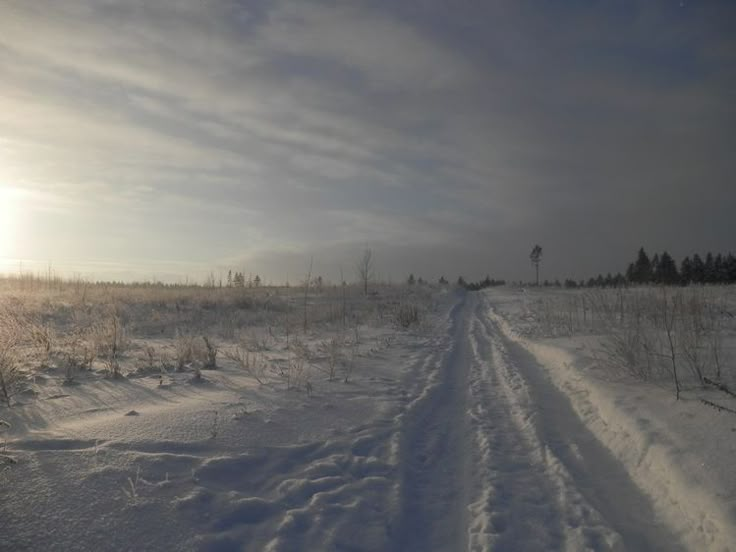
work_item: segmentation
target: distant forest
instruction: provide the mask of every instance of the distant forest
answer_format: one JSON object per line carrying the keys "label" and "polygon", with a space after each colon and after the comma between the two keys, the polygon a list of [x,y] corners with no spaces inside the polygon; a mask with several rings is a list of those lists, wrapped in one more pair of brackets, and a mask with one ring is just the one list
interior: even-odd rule
{"label": "distant forest", "polygon": [[[625,274],[619,273],[615,275],[609,273],[605,276],[599,275],[595,278],[577,281],[570,279],[565,280],[564,286],[569,288],[582,287],[619,287],[628,285],[647,284],[687,285],[694,284],[731,284],[736,283],[736,257],[730,253],[726,255],[719,253],[715,255],[710,252],[706,254],[704,259],[698,254],[685,257],[678,265],[671,255],[665,251],[650,258],[642,247],[639,251],[635,260],[628,265]],[[552,283],[545,281],[546,286],[561,285],[558,280]]]}

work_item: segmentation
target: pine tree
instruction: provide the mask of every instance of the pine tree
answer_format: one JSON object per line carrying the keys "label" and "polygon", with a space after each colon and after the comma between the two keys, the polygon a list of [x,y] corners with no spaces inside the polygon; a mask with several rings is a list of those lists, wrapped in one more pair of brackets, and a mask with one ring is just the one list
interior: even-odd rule
{"label": "pine tree", "polygon": [[660,259],[659,254],[655,253],[651,260],[651,282],[662,283],[658,281]]}
{"label": "pine tree", "polygon": [[736,283],[736,258],[733,254],[729,253],[726,258],[725,263],[725,269],[727,276],[727,283]]}
{"label": "pine tree", "polygon": [[416,281],[414,276],[412,272],[407,279],[407,284],[411,286],[413,286],[416,282]]}
{"label": "pine tree", "polygon": [[693,277],[692,278],[692,282],[701,284],[705,282],[705,265],[701,257],[696,253],[693,257],[692,267],[692,271]]}
{"label": "pine tree", "polygon": [[629,282],[634,283],[636,278],[636,272],[634,263],[629,263],[629,264],[626,271],[626,280]]}
{"label": "pine tree", "polygon": [[678,283],[680,278],[675,262],[671,256],[666,251],[662,253],[657,266],[656,281],[663,284],[672,285]]}
{"label": "pine tree", "polygon": [[704,266],[704,279],[705,283],[714,283],[716,280],[715,266],[713,254],[709,251],[706,255]]}
{"label": "pine tree", "polygon": [[682,285],[689,285],[693,280],[693,263],[687,255],[681,263],[680,273],[681,281]]}
{"label": "pine tree", "polygon": [[725,283],[727,280],[727,273],[725,269],[724,260],[722,254],[718,253],[715,257],[714,262],[714,274],[715,278],[714,281],[718,283]]}
{"label": "pine tree", "polygon": [[632,274],[630,280],[634,283],[642,284],[651,282],[652,278],[652,267],[651,262],[643,247],[641,247],[637,255],[637,259],[634,264]]}

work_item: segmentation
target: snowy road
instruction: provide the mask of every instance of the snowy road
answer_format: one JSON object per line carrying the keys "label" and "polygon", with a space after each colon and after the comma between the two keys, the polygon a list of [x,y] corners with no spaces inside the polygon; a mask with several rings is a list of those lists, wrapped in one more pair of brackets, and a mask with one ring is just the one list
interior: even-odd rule
{"label": "snowy road", "polygon": [[400,514],[398,528],[393,534],[394,551],[458,550],[485,551],[614,550],[683,550],[675,535],[658,522],[649,500],[633,483],[624,469],[579,421],[567,398],[550,383],[543,368],[522,347],[505,337],[492,316],[488,300],[483,294],[469,293],[451,311],[447,342],[428,351],[416,364],[412,377],[419,379],[423,371],[429,380],[402,414],[399,441]]}

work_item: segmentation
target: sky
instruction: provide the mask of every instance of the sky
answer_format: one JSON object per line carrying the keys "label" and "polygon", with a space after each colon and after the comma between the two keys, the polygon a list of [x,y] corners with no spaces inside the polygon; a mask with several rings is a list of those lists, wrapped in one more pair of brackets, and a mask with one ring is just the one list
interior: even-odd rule
{"label": "sky", "polygon": [[696,0],[496,0],[374,0],[370,1],[160,0],[0,0],[0,270],[47,270],[102,279],[195,280],[233,268],[275,283],[302,278],[313,258],[314,272],[332,281],[355,278],[355,266],[367,247],[373,251],[377,277],[399,281],[411,273],[425,277],[533,279],[529,253],[536,243],[543,247],[541,278],[583,278],[600,273],[623,271],[642,245],[650,252],[667,250],[678,259],[695,252],[736,251],[736,2]]}

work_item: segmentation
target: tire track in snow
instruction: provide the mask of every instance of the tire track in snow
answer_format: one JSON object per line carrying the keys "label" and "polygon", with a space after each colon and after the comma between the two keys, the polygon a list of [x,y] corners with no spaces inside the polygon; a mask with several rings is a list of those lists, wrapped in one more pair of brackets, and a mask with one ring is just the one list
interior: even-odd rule
{"label": "tire track in snow", "polygon": [[656,517],[647,500],[613,458],[584,427],[571,408],[566,397],[550,385],[541,368],[506,339],[488,315],[488,305],[480,294],[470,293],[460,300],[451,317],[451,328],[445,341],[438,343],[416,367],[429,373],[413,374],[427,382],[400,417],[396,458],[399,481],[399,518],[392,535],[393,551],[441,551],[504,552],[564,550],[682,550],[676,538],[655,521]]}
{"label": "tire track in snow", "polygon": [[503,385],[497,372],[495,355],[475,309],[470,335],[473,353],[470,377],[471,400],[469,410],[477,445],[474,477],[478,491],[476,500],[469,505],[471,518],[468,530],[469,544],[468,549],[474,552],[537,550],[559,550],[564,548],[565,541],[559,504],[554,486],[540,467],[540,459],[525,438],[522,427],[513,420],[512,406],[503,392]]}
{"label": "tire track in snow", "polygon": [[[549,472],[561,485],[561,497],[566,508],[564,524],[571,545],[597,550],[666,550],[674,552],[685,550],[675,534],[658,519],[650,499],[637,487],[625,469],[585,426],[574,411],[567,396],[556,388],[536,359],[523,347],[507,338],[491,314],[492,310],[483,297],[481,304],[483,308],[478,318],[491,345],[494,355],[494,365],[505,371],[505,379],[525,394],[526,403],[523,408],[529,421],[530,438],[540,444]],[[616,541],[601,540],[607,530],[615,532]],[[580,523],[586,520],[593,523],[592,528]]]}
{"label": "tire track in snow", "polygon": [[512,413],[513,409],[492,357],[492,342],[479,318],[481,307],[477,294],[467,294],[455,311],[450,345],[444,349],[444,354],[430,353],[427,363],[435,363],[435,371],[428,376],[426,388],[408,408],[402,421],[399,463],[401,516],[394,551],[488,551],[565,550],[564,513],[561,509],[556,487],[544,470],[542,455],[531,446]]}
{"label": "tire track in snow", "polygon": [[399,519],[393,537],[392,550],[404,552],[439,550],[459,550],[464,548],[466,514],[464,506],[468,491],[466,487],[469,456],[464,449],[468,441],[465,417],[466,371],[467,342],[461,338],[466,332],[468,304],[464,298],[451,311],[449,341],[437,343],[422,365],[424,370],[431,369],[430,375],[415,374],[418,378],[426,377],[426,386],[398,418],[400,426],[396,448],[399,480]]}

